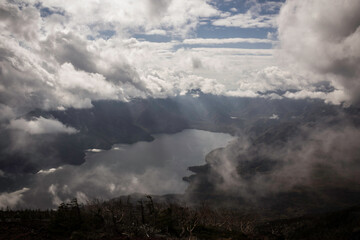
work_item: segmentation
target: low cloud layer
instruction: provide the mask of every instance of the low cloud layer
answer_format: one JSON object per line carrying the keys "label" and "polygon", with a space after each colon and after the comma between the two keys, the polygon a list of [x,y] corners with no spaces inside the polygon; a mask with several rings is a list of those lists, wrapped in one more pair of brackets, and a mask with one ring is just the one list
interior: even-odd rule
{"label": "low cloud layer", "polygon": [[20,119],[12,120],[9,125],[9,128],[12,129],[21,130],[26,132],[30,134],[47,134],[62,133],[73,134],[78,132],[77,130],[71,127],[68,127],[64,125],[60,122],[54,119],[48,119],[41,117],[28,121],[24,119]]}
{"label": "low cloud layer", "polygon": [[[358,145],[360,138],[360,129],[339,116],[335,123],[325,124],[319,123],[300,126],[291,125],[273,130],[255,140],[251,140],[244,135],[228,145],[225,149],[214,151],[207,156],[207,162],[210,166],[210,170],[205,177],[200,175],[190,186],[189,193],[195,193],[204,191],[204,183],[215,188],[202,194],[223,194],[242,199],[251,204],[257,203],[264,204],[263,200],[268,199],[269,203],[273,201],[295,206],[292,201],[298,201],[309,196],[315,199],[321,199],[320,205],[329,206],[334,203],[343,204],[347,201],[351,204],[355,204],[354,196],[359,196],[360,188],[360,181],[359,177],[360,171],[360,152]],[[343,192],[349,192],[348,198],[337,196]],[[287,197],[291,194],[298,194],[296,198],[290,201]],[[320,202],[313,202],[314,206]],[[302,203],[298,206],[307,206]]]}
{"label": "low cloud layer", "polygon": [[27,192],[30,189],[26,188],[24,188],[22,189],[14,192],[6,193],[1,193],[0,196],[0,209],[4,209],[8,207],[11,208],[15,207],[19,204],[21,204],[23,203],[22,198],[23,198],[23,194]]}

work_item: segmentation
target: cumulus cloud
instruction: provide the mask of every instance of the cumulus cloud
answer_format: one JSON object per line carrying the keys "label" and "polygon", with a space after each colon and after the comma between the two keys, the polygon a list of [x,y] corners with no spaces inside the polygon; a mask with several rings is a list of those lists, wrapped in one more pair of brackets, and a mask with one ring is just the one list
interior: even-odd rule
{"label": "cumulus cloud", "polygon": [[[182,41],[158,42],[150,42],[127,37],[134,33],[188,36],[201,20],[221,14],[214,6],[203,0],[181,1],[156,1],[144,0],[133,3],[126,1],[116,2],[106,1],[99,4],[95,2],[87,2],[87,7],[84,11],[82,2],[66,4],[60,1],[47,1],[36,4],[32,2],[26,4],[21,1],[6,2],[2,4],[4,15],[0,47],[0,74],[1,78],[0,89],[0,102],[2,109],[9,117],[19,116],[35,108],[45,109],[88,108],[92,106],[91,101],[102,99],[112,99],[125,101],[137,97],[166,97],[184,93],[193,88],[200,88],[204,93],[223,94],[229,89],[237,88],[236,83],[241,75],[248,75],[252,71],[257,71],[272,62],[273,49],[196,48],[184,48],[184,45],[194,44],[257,43],[272,43],[267,39],[244,38],[210,39],[195,38]],[[8,26],[18,26],[18,22],[31,25],[31,27],[13,29]],[[101,32],[105,30],[114,32],[109,38],[101,38]],[[257,10],[251,10],[251,14],[258,16]],[[27,37],[28,29],[35,33]],[[241,91],[253,91],[253,89],[247,88]]]}
{"label": "cumulus cloud", "polygon": [[[92,107],[91,101],[102,99],[113,99],[125,101],[134,97],[164,97],[188,90],[178,88],[192,85],[188,83],[178,84],[178,81],[199,80],[198,87],[209,77],[199,77],[192,74],[192,68],[178,68],[171,62],[163,66],[162,72],[168,72],[161,79],[157,73],[153,78],[151,73],[156,72],[169,56],[180,56],[171,50],[175,42],[161,43],[140,42],[135,39],[127,39],[128,35],[141,31],[146,34],[161,34],[186,35],[196,27],[201,18],[207,18],[218,14],[218,10],[204,0],[180,1],[155,1],[145,0],[134,3],[130,1],[107,1],[100,3],[87,1],[85,11],[83,2],[65,4],[60,1],[32,2],[27,3],[20,1],[2,2],[1,8],[0,65],[0,98],[1,110],[7,118],[21,115],[35,108],[47,109],[82,108]],[[98,37],[104,29],[115,33],[108,39],[103,39]],[[211,91],[206,86],[206,91]]]}
{"label": "cumulus cloud", "polygon": [[[125,81],[131,81],[122,74],[123,79],[120,80],[111,78],[111,73],[106,72],[103,74],[109,77],[109,81],[101,74],[97,73],[96,64],[92,61],[95,57],[88,51],[80,52],[82,48],[77,49],[77,51],[70,49],[78,47],[72,45],[71,39],[66,39],[69,35],[63,35],[63,41],[67,40],[67,46],[71,48],[67,50],[62,49],[61,45],[57,45],[60,49],[49,49],[48,45],[54,47],[55,42],[48,39],[44,42],[37,42],[43,48],[40,52],[27,48],[22,47],[17,40],[7,38],[0,36],[2,40],[0,46],[2,53],[0,61],[1,88],[0,89],[1,94],[0,101],[2,104],[12,108],[15,113],[20,114],[35,108],[39,108],[48,109],[60,107],[91,107],[91,100],[102,99],[123,99],[122,88],[118,85]],[[119,65],[113,69],[122,69]],[[87,45],[86,41],[79,45]]]}
{"label": "cumulus cloud", "polygon": [[218,10],[204,0],[197,0],[183,1],[179,0],[165,1],[142,0],[134,2],[129,0],[120,1],[105,0],[100,4],[96,1],[79,1],[70,4],[55,0],[53,1],[46,1],[42,2],[42,6],[52,9],[57,8],[63,9],[72,20],[69,27],[78,29],[91,34],[91,29],[87,26],[100,27],[105,26],[118,32],[131,32],[143,29],[148,31],[161,27],[165,28],[174,35],[185,35],[196,27],[200,19],[206,17],[214,16],[219,14]]}
{"label": "cumulus cloud", "polygon": [[[234,96],[261,97],[268,97],[272,99],[280,99],[283,97],[298,99],[305,98],[320,98],[324,99],[328,102],[339,104],[338,99],[331,99],[335,93],[327,93],[319,90],[317,94],[314,94],[319,83],[315,77],[315,79],[309,74],[303,74],[295,73],[286,67],[272,66],[265,66],[260,69],[254,69],[250,71],[244,71],[237,81],[236,90],[226,92],[227,95]],[[297,93],[301,91],[305,91],[309,93],[307,96]]]}
{"label": "cumulus cloud", "polygon": [[254,71],[245,76],[238,82],[241,89],[246,89],[251,90],[255,92],[257,91],[262,92],[274,90],[302,89],[302,88],[311,86],[311,81],[307,78],[297,74],[295,74],[285,69],[283,69],[277,66],[269,66],[264,68],[257,71]]}
{"label": "cumulus cloud", "polygon": [[64,125],[62,123],[55,119],[48,119],[41,117],[28,121],[24,119],[20,119],[12,120],[9,125],[9,128],[12,129],[21,130],[27,132],[27,133],[36,135],[37,134],[45,134],[62,133],[73,134],[79,132],[75,129]]}
{"label": "cumulus cloud", "polygon": [[334,81],[339,83],[345,88],[345,92],[351,96],[353,102],[358,102],[360,86],[359,80],[360,76],[359,66],[360,52],[359,42],[360,36],[360,18],[358,12],[360,8],[360,2],[348,0],[346,1],[335,0],[331,1],[314,1],[306,0],[304,1],[287,1],[281,10],[278,19],[278,35],[280,42],[280,48],[286,59],[290,60],[302,66],[302,71],[311,71],[316,74],[329,81]]}
{"label": "cumulus cloud", "polygon": [[2,34],[11,35],[18,38],[29,41],[33,41],[33,40],[38,38],[38,31],[40,23],[39,21],[40,17],[40,14],[35,7],[25,7],[22,11],[16,5],[8,4],[5,1],[0,4],[0,27],[2,30]]}
{"label": "cumulus cloud", "polygon": [[339,105],[343,103],[345,101],[350,103],[351,99],[344,91],[340,90],[335,90],[331,92],[316,91],[306,90],[305,89],[297,92],[291,92],[287,91],[283,96],[288,98],[297,99],[303,99],[307,98],[314,99],[322,99],[327,103],[329,103]]}
{"label": "cumulus cloud", "polygon": [[[171,63],[184,71],[192,71],[194,76],[196,75],[215,80],[220,84],[224,85],[225,92],[237,89],[239,80],[247,78],[252,72],[256,72],[263,68],[272,64],[274,60],[273,56],[274,50],[272,49],[248,49],[226,48],[217,47],[213,48],[201,47],[194,47],[196,48],[189,49],[183,48],[176,51],[172,56],[172,61],[167,60],[167,64]],[[201,63],[201,67],[194,68],[194,59]],[[257,84],[253,80],[252,83]],[[242,89],[246,91],[250,89]]]}
{"label": "cumulus cloud", "polygon": [[[202,0],[180,1],[155,1],[145,0],[134,3],[127,1],[116,2],[106,1],[99,4],[95,1],[87,2],[87,9],[83,9],[84,2],[65,4],[61,1],[31,2],[27,4],[19,0],[0,4],[2,11],[0,51],[0,80],[0,109],[8,118],[21,115],[34,108],[50,109],[79,108],[88,108],[92,106],[91,101],[102,99],[113,99],[125,101],[135,97],[166,97],[184,93],[193,88],[201,88],[205,93],[224,94],[228,89],[233,90],[229,94],[253,92],[252,96],[257,96],[256,92],[272,90],[303,89],[313,93],[315,88],[310,85],[320,79],[295,71],[285,70],[274,66],[274,49],[194,48],[187,48],[186,45],[197,44],[203,45],[237,43],[273,43],[273,40],[252,38],[187,38],[183,41],[151,42],[128,37],[134,33],[187,36],[195,29],[202,20],[208,21],[210,17],[218,18],[212,23],[224,26],[253,27],[274,27],[274,13],[283,4],[274,2],[260,3],[251,0],[246,3],[250,8],[246,13],[223,16],[212,4]],[[302,38],[297,34],[295,43],[300,47],[291,48],[291,29],[305,28],[306,21],[298,21],[290,25],[291,11],[286,10],[296,3],[286,3],[279,19],[279,37],[283,50],[294,55],[316,52],[311,50],[295,51],[308,46],[299,46]],[[356,31],[346,42],[345,52],[356,54],[355,43]],[[319,96],[332,103],[341,103],[340,94],[317,94],[311,96]],[[102,31],[109,31],[113,32],[109,38],[101,38]],[[287,96],[297,98],[305,94],[289,95]],[[304,10],[297,8],[301,15]],[[320,35],[322,31],[313,31]],[[328,100],[332,96],[337,98]]]}
{"label": "cumulus cloud", "polygon": [[216,26],[236,27],[245,28],[272,28],[276,27],[275,15],[262,15],[256,16],[249,11],[245,13],[233,15],[225,18],[218,19],[213,21],[212,24]]}

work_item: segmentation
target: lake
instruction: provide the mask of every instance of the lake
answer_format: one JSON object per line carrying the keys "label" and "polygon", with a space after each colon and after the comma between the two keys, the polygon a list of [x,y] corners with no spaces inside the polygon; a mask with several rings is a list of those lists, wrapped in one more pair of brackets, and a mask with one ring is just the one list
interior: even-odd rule
{"label": "lake", "polygon": [[[87,151],[85,163],[78,166],[67,165],[50,171],[44,171],[36,176],[35,183],[32,189],[37,188],[36,194],[39,196],[44,195],[41,200],[43,205],[48,205],[43,201],[49,200],[55,205],[73,197],[77,197],[80,202],[84,202],[89,199],[96,198],[108,199],[123,195],[134,193],[158,194],[179,193],[183,193],[188,185],[181,179],[192,173],[186,169],[190,166],[205,164],[205,155],[212,150],[217,148],[226,146],[228,142],[234,138],[230,134],[219,133],[190,129],[174,134],[165,134],[155,135],[155,140],[151,142],[139,142],[130,145],[122,144],[115,145],[109,150],[102,150],[94,149],[91,151]],[[28,201],[30,196],[27,196]]]}

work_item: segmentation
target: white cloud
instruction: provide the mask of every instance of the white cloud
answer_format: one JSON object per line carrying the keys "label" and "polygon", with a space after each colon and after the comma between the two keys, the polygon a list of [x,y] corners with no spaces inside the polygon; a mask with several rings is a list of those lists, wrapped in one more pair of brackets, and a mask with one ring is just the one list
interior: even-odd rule
{"label": "white cloud", "polygon": [[[104,76],[100,74],[96,73],[90,73],[83,71],[77,71],[71,63],[65,63],[60,66],[57,83],[59,87],[59,91],[55,93],[59,95],[57,99],[62,99],[62,103],[66,106],[83,107],[91,107],[90,100],[105,99],[118,99],[122,93],[122,89],[114,84],[106,80]],[[79,100],[79,96],[84,96],[80,98],[81,99],[88,100],[88,105]]]}
{"label": "white cloud", "polygon": [[101,149],[87,149],[86,151],[96,153],[104,151]]}
{"label": "white cloud", "polygon": [[[34,108],[48,109],[89,108],[92,101],[102,99],[113,99],[126,101],[134,97],[165,97],[183,93],[192,88],[200,88],[206,93],[222,94],[229,89],[233,88],[239,77],[249,71],[258,70],[272,62],[273,49],[179,48],[183,44],[193,43],[212,44],[247,42],[254,43],[271,43],[266,39],[243,38],[225,39],[190,39],[161,43],[142,41],[128,37],[133,33],[177,35],[186,36],[196,27],[199,22],[221,13],[204,0],[179,1],[175,0],[167,2],[146,0],[134,2],[130,1],[105,1],[100,4],[96,1],[87,1],[85,10],[83,1],[68,3],[53,0],[40,3],[39,8],[46,7],[54,14],[41,18],[39,10],[32,6],[36,1],[25,4],[20,1],[4,4],[4,16],[11,16],[6,18],[7,24],[0,26],[4,31],[0,38],[0,57],[1,76],[0,91],[3,97],[0,102],[3,111],[11,110],[18,116]],[[36,33],[29,39],[25,28],[13,29],[7,26],[15,26],[25,21],[23,11],[28,11],[32,31]],[[109,39],[97,38],[100,30],[112,30],[116,33]],[[6,111],[10,117],[14,117],[10,111]],[[13,34],[20,37],[14,39]]]}
{"label": "white cloud", "polygon": [[326,93],[328,92],[312,91],[304,89],[303,90],[296,92],[286,92],[283,96],[288,98],[299,99],[313,98],[314,99],[322,99],[327,103],[335,104],[338,105],[344,102],[348,102],[351,100],[349,95],[347,95],[344,91],[340,90],[336,90],[332,92]]}
{"label": "white cloud", "polygon": [[46,174],[44,175],[54,173],[56,171],[63,169],[63,167],[59,167],[57,168],[52,168],[45,170],[40,170],[36,173],[39,174]]}
{"label": "white cloud", "polygon": [[273,115],[269,117],[269,119],[278,120],[279,118],[280,117],[276,114],[271,114]]}
{"label": "white cloud", "polygon": [[147,32],[145,33],[148,35],[166,35],[166,31],[161,29],[153,29]]}
{"label": "white cloud", "polygon": [[58,195],[58,186],[55,184],[51,184],[48,189],[48,192],[51,194],[52,198],[52,202],[54,206],[58,206],[63,202]]}
{"label": "white cloud", "polygon": [[[213,84],[215,86],[223,85],[223,90],[231,89],[231,84],[236,83],[244,70],[248,71],[254,69],[258,69],[273,63],[272,55],[274,51],[271,49],[245,49],[223,48],[180,48],[175,51],[172,49],[182,44],[182,42],[175,41],[164,43],[157,43],[145,41],[140,41],[136,39],[123,40],[125,41],[115,40],[107,41],[112,44],[108,51],[102,51],[104,55],[104,59],[111,59],[112,56],[122,54],[126,56],[128,63],[136,69],[138,74],[140,84],[149,91],[148,94],[154,96],[170,96],[187,90],[193,86],[199,87],[204,86],[203,91],[211,92],[215,94],[219,94],[219,87],[215,87],[212,92],[209,87]],[[210,84],[204,83],[206,82],[213,82]],[[150,62],[148,56],[151,56]]]}
{"label": "white cloud", "polygon": [[239,90],[231,91],[227,92],[226,95],[236,97],[257,97],[260,95],[250,90],[245,90],[237,89]]}
{"label": "white cloud", "polygon": [[[171,54],[170,49],[175,43],[160,44],[154,43],[142,43],[132,39],[127,39],[130,34],[134,33],[179,35],[184,36],[191,32],[197,25],[201,19],[217,15],[218,11],[204,0],[178,1],[158,1],[144,0],[135,2],[131,1],[79,1],[68,3],[54,0],[41,2],[37,1],[24,2],[19,0],[1,3],[0,8],[1,13],[0,60],[1,75],[0,90],[2,96],[0,100],[2,116],[14,117],[10,112],[20,115],[34,108],[57,109],[72,107],[78,108],[91,107],[91,101],[101,99],[115,99],[125,101],[132,97],[144,97],[159,92],[145,87],[152,88],[160,83],[157,79],[148,83],[144,82],[147,78],[138,76],[138,72],[147,72],[153,70],[139,64],[132,64],[139,60],[134,57],[141,57],[142,62],[153,63],[157,65],[156,59],[150,59],[153,53],[158,60],[164,54]],[[102,39],[88,40],[99,35],[100,30],[108,30],[115,31],[114,36],[107,40]],[[168,79],[162,79],[163,83],[159,90],[168,84],[167,95],[178,91],[170,90],[172,83],[166,83]],[[39,9],[43,7],[48,7],[49,15],[41,18]],[[172,69],[173,72],[181,70]]]}
{"label": "white cloud", "polygon": [[312,82],[309,80],[308,76],[302,76],[298,74],[294,74],[293,72],[286,70],[288,69],[283,69],[277,66],[271,66],[263,68],[257,71],[252,72],[247,76],[239,81],[240,88],[250,89],[254,91],[263,91],[261,92],[269,91],[278,90],[299,89],[311,86]]}
{"label": "white cloud", "polygon": [[55,119],[48,119],[41,117],[28,121],[24,119],[20,119],[12,120],[9,125],[8,127],[12,129],[15,129],[24,131],[30,134],[45,134],[62,133],[73,134],[79,132],[75,129],[64,125],[62,123]]}
{"label": "white cloud", "polygon": [[276,27],[276,23],[275,19],[276,15],[255,15],[250,11],[247,12],[243,14],[238,14],[223,18],[218,19],[213,21],[212,24],[216,26],[234,27],[247,28],[274,28]]}
{"label": "white cloud", "polygon": [[[34,108],[51,109],[62,109],[70,107],[81,108],[91,107],[91,101],[102,99],[113,99],[126,101],[134,97],[165,97],[183,93],[192,88],[200,88],[206,93],[223,94],[230,90],[230,94],[251,95],[255,96],[257,91],[294,88],[312,90],[310,86],[320,78],[309,78],[310,74],[279,67],[269,67],[277,64],[274,58],[275,49],[206,48],[208,44],[245,43],[276,43],[268,39],[246,38],[227,38],[219,39],[187,38],[183,41],[157,42],[140,41],[129,36],[136,33],[175,36],[191,36],[192,32],[201,21],[209,21],[209,17],[220,17],[213,22],[223,26],[252,27],[274,27],[274,16],[270,13],[282,4],[277,3],[261,4],[249,1],[250,10],[244,14],[221,16],[221,12],[204,0],[174,1],[153,1],[149,0],[135,1],[86,1],[86,9],[83,0],[69,3],[53,0],[41,3],[43,7],[47,7],[54,13],[42,18],[38,8],[33,7],[36,1],[31,1],[26,4],[19,1],[3,3],[1,7],[5,24],[0,24],[2,32],[0,39],[0,61],[1,73],[0,92],[2,96],[0,100],[0,110],[7,119],[20,115]],[[291,28],[285,27],[286,16],[282,16],[280,23],[280,39],[287,53],[292,51],[286,39]],[[101,29],[114,31],[114,35],[107,39],[99,38]],[[357,36],[355,32],[347,45],[356,52],[356,48],[351,44]],[[189,44],[200,44],[203,48],[190,48]],[[303,39],[296,34],[296,42]],[[261,10],[271,14],[261,15]],[[286,3],[285,9],[293,3]],[[14,28],[19,25],[28,27]]]}
{"label": "white cloud", "polygon": [[183,43],[186,44],[205,44],[203,45],[210,44],[218,44],[237,43],[272,43],[273,41],[268,39],[254,38],[196,38],[192,39],[187,39],[183,40]]}
{"label": "white cloud", "polygon": [[213,54],[218,54],[218,55],[222,54],[227,55],[231,54],[235,56],[238,55],[258,55],[258,56],[262,55],[269,56],[273,55],[274,51],[274,49],[252,49],[228,48],[202,48],[198,47],[200,48],[193,48],[192,51],[197,52],[207,52]]}
{"label": "white cloud", "polygon": [[165,1],[143,0],[136,1],[126,0],[119,1],[107,0],[99,2],[95,0],[88,1],[82,0],[70,3],[58,0],[53,0],[49,1],[43,1],[42,5],[51,9],[55,8],[59,8],[63,9],[71,20],[67,27],[83,31],[91,31],[88,26],[103,27],[112,28],[119,32],[128,32],[141,31],[142,28],[147,32],[160,27],[164,28],[173,34],[178,35],[185,35],[190,31],[195,28],[198,23],[200,18],[205,18],[220,14],[219,11],[209,4],[204,0],[191,0],[185,1],[179,0]]}

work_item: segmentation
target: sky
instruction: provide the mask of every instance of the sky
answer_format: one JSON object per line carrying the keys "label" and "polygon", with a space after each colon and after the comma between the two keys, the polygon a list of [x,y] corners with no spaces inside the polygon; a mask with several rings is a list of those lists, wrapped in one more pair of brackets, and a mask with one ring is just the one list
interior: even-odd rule
{"label": "sky", "polygon": [[76,1],[0,0],[0,7],[0,111],[2,120],[11,120],[35,108],[45,109],[88,108],[92,106],[91,101],[102,99],[112,99],[128,101],[135,97],[165,97],[185,94],[192,89],[200,89],[205,93],[234,96],[280,98],[320,98],[331,104],[352,104],[357,101],[359,67],[359,32],[358,1],[308,1],[294,1],[218,0],[170,0]]}
{"label": "sky", "polygon": [[[230,96],[276,99],[288,98],[297,99],[312,98],[321,99],[330,104],[346,106],[359,104],[360,80],[360,1],[348,0],[299,0],[277,1],[255,0],[105,0],[82,0],[72,1],[50,0],[0,0],[0,129],[15,129],[31,135],[60,133],[75,134],[79,130],[64,125],[55,119],[37,118],[24,120],[23,115],[34,109],[55,110],[91,108],[94,100],[110,100],[129,101],[134,98],[163,98],[186,94],[193,89],[199,89],[205,93]],[[20,196],[24,189],[10,194]],[[6,194],[5,199],[12,198]]]}

